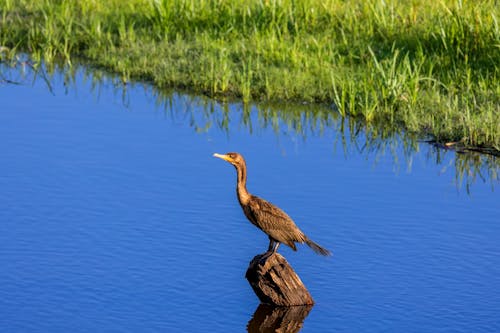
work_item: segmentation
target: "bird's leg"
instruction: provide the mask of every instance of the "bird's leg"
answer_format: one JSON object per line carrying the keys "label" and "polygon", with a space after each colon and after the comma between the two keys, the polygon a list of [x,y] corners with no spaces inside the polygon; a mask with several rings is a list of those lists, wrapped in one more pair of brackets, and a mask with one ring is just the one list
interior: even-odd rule
{"label": "bird's leg", "polygon": [[278,248],[281,243],[276,241],[273,247],[272,252],[275,253],[276,253]]}
{"label": "bird's leg", "polygon": [[270,236],[269,239],[269,244],[267,252],[274,252],[275,243],[276,243]]}
{"label": "bird's leg", "polygon": [[277,241],[270,237],[269,236],[270,243],[269,241],[269,246],[267,252],[274,253],[276,253],[277,250],[280,244],[281,243]]}
{"label": "bird's leg", "polygon": [[277,250],[280,244],[281,243],[277,241],[270,237],[269,238],[269,245],[268,249],[265,254],[263,254],[260,260],[264,260],[264,261],[273,254],[276,253]]}

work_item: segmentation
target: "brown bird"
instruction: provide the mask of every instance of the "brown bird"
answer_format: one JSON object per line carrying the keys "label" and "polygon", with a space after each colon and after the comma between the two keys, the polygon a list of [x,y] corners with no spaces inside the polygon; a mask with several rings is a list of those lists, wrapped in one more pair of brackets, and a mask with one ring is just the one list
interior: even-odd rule
{"label": "brown bird", "polygon": [[220,158],[232,164],[237,169],[237,197],[245,215],[249,220],[253,224],[267,234],[270,240],[269,245],[268,252],[276,252],[280,244],[283,243],[290,247],[295,251],[297,250],[295,243],[304,243],[317,253],[325,256],[331,254],[329,251],[311,240],[298,228],[294,222],[284,211],[267,201],[251,194],[247,191],[246,184],[247,177],[246,164],[242,155],[234,152],[231,152],[224,155],[215,153],[213,156]]}

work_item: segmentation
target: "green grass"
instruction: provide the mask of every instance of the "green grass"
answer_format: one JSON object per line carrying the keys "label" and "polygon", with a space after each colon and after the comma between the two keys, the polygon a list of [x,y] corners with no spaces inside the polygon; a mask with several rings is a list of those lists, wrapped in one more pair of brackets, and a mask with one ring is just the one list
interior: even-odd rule
{"label": "green grass", "polygon": [[77,59],[120,75],[125,80],[146,80],[160,88],[183,88],[219,98],[237,97],[246,102],[263,100],[320,103],[334,103],[341,116],[350,115],[374,126],[387,123],[419,135],[432,135],[440,142],[459,141],[467,145],[500,148],[500,31],[498,19],[500,10],[495,0],[479,1],[424,0],[386,1],[246,0],[127,0],[0,0],[0,60],[19,52],[26,52],[37,62],[45,61],[49,67],[62,63],[68,65]]}

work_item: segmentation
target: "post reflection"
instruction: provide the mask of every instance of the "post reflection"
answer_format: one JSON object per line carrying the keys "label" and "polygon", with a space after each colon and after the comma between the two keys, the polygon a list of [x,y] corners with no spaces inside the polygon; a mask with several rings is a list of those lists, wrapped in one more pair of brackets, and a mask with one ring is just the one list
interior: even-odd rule
{"label": "post reflection", "polygon": [[271,333],[280,332],[295,333],[300,331],[303,326],[303,322],[311,310],[313,305],[282,307],[264,304],[260,304],[253,315],[247,326],[247,331],[250,333]]}

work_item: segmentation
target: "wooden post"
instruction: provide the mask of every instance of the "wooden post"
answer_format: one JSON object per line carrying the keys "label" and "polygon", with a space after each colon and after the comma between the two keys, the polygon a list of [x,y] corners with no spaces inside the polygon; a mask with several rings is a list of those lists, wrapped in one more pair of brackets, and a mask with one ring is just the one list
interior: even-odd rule
{"label": "wooden post", "polygon": [[277,253],[264,253],[254,257],[250,263],[246,273],[246,277],[261,303],[282,306],[311,305],[315,303],[312,297],[298,276],[291,267],[283,256]]}

